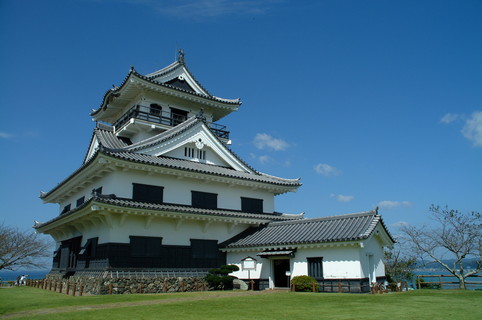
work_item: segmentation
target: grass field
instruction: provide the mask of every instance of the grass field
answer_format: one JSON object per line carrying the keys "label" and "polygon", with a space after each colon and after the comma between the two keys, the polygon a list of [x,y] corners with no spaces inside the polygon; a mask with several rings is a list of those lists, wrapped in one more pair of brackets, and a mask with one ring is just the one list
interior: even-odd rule
{"label": "grass field", "polygon": [[295,293],[287,292],[200,292],[194,293],[94,296],[74,297],[30,287],[0,289],[0,319],[67,319],[71,320],[82,319],[117,319],[240,319],[391,319],[462,319],[467,320],[482,319],[482,291],[434,290],[419,290],[402,293],[376,295]]}

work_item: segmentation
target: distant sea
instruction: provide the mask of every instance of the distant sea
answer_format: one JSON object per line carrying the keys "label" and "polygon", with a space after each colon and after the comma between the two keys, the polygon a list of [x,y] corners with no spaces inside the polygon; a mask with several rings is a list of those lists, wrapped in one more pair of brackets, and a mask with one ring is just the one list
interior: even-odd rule
{"label": "distant sea", "polygon": [[28,275],[30,280],[31,279],[41,279],[45,278],[45,275],[50,271],[48,270],[20,270],[16,271],[0,271],[0,275],[1,281],[16,281],[19,276],[24,275]]}
{"label": "distant sea", "polygon": [[[423,276],[426,275],[451,275],[449,272],[440,270],[420,269],[415,270],[414,289],[415,287],[415,280],[417,275]],[[479,277],[472,277],[466,278],[466,281],[471,282],[480,282],[477,284],[466,284],[467,289],[472,290],[482,290],[482,278],[479,273]],[[443,284],[443,289],[458,289],[459,286],[457,277],[443,277],[441,282],[455,282],[452,284]],[[433,282],[438,285],[439,278],[437,277],[424,277],[425,282]]]}

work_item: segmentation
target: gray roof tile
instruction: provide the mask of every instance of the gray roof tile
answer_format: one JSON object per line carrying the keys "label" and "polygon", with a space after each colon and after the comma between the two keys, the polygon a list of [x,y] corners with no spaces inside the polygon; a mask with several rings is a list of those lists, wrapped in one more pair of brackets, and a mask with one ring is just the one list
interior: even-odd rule
{"label": "gray roof tile", "polygon": [[389,234],[376,209],[371,211],[359,213],[312,219],[305,219],[293,221],[271,222],[266,225],[249,229],[237,236],[221,244],[227,248],[253,247],[317,243],[361,240],[370,236],[380,221],[387,232]]}
{"label": "gray roof tile", "polygon": [[158,204],[135,201],[131,199],[120,198],[103,195],[94,195],[92,198],[85,202],[80,206],[68,212],[58,216],[44,223],[35,224],[35,228],[40,228],[67,217],[84,208],[94,203],[100,203],[127,208],[149,210],[190,214],[212,216],[253,219],[265,221],[267,220],[276,221],[303,219],[303,214],[285,214],[276,212],[274,213],[261,213],[263,214],[245,212],[241,211],[224,209],[210,209],[196,208],[188,205],[172,204],[165,203],[163,204]]}

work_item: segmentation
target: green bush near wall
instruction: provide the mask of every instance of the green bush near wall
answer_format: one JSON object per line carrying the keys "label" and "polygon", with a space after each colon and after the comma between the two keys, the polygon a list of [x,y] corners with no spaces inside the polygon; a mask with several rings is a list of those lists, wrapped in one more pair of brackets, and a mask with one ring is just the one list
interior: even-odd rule
{"label": "green bush near wall", "polygon": [[317,281],[312,277],[305,275],[301,275],[299,276],[295,276],[291,281],[292,286],[294,286],[295,290],[295,291],[306,292],[312,292],[313,290],[313,284],[315,284],[315,289],[316,293],[319,289],[319,285]]}

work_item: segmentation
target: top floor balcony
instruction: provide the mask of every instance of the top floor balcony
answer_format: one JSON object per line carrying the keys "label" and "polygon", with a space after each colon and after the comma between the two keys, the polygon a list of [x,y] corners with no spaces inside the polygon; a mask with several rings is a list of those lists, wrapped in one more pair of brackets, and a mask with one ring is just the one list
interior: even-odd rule
{"label": "top floor balcony", "polygon": [[[131,108],[117,121],[113,124],[116,131],[123,127],[125,125],[132,119],[138,119],[167,127],[165,128],[174,127],[188,119],[188,112],[182,110],[171,108],[170,111],[164,111],[161,106],[154,104],[150,106],[135,105]],[[216,136],[224,140],[229,140],[229,131],[226,130],[226,126],[217,124],[216,123],[206,122],[206,124]]]}

